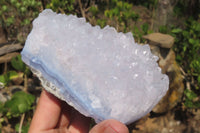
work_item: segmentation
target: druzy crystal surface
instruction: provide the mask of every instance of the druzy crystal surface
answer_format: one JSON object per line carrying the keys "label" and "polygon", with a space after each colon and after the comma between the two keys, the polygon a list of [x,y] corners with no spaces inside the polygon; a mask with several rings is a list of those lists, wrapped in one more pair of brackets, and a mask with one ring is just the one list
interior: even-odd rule
{"label": "druzy crystal surface", "polygon": [[98,122],[107,119],[113,118],[127,124],[136,120],[147,114],[159,101],[165,94],[168,88],[169,82],[168,77],[160,72],[161,70],[157,63],[158,57],[152,54],[148,45],[139,45],[135,42],[131,33],[118,33],[114,28],[107,26],[102,29],[98,26],[92,26],[86,22],[84,18],[78,18],[72,15],[57,14],[49,9],[45,9],[33,22],[33,28],[26,41],[25,46],[21,54],[24,61],[40,79],[42,84],[46,90],[52,93],[59,98],[65,101],[70,105],[86,116],[92,117]]}

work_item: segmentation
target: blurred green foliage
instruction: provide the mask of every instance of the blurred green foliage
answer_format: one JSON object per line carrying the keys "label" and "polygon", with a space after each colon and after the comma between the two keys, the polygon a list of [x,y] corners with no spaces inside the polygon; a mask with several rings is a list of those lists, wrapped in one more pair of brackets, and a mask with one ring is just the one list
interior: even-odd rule
{"label": "blurred green foliage", "polygon": [[15,70],[20,71],[27,75],[29,75],[31,73],[29,68],[28,68],[22,60],[21,57],[21,55],[17,55],[16,57],[12,58],[11,63],[12,66]]}
{"label": "blurred green foliage", "polygon": [[194,108],[199,108],[200,106],[200,101],[198,101],[194,102],[193,99],[194,99],[198,96],[200,96],[200,22],[197,20],[192,19],[194,18],[190,18],[185,21],[184,28],[175,28],[171,30],[171,34],[175,37],[175,44],[174,49],[176,53],[176,59],[177,61],[186,72],[187,74],[186,80],[188,80],[193,81],[192,86],[192,90],[186,90],[185,93],[185,104],[187,107]]}
{"label": "blurred green foliage", "polygon": [[[28,124],[22,125],[21,133],[28,133],[29,128],[30,124],[31,123],[26,123]],[[16,124],[15,129],[18,133],[19,131],[20,124],[18,124],[20,123]]]}
{"label": "blurred green foliage", "polygon": [[[10,119],[20,117],[22,114],[27,112],[33,109],[34,108],[33,104],[35,103],[35,96],[24,92],[25,91],[17,91],[12,95],[11,99],[7,101],[4,103],[0,103],[0,115],[1,113],[0,122],[0,127],[1,129],[2,125],[5,121],[5,119]],[[25,122],[28,123],[24,126],[22,126],[22,131],[23,133],[27,133],[29,128],[29,122]],[[20,130],[19,129],[19,124],[18,122],[15,126],[16,131]]]}
{"label": "blurred green foliage", "polygon": [[[20,117],[22,114],[27,112],[33,109],[34,108],[33,103],[35,103],[35,96],[27,93],[23,91],[18,91],[11,95],[11,99],[6,101],[5,103],[1,103],[0,101],[0,128],[2,127],[2,123],[6,122],[5,121],[5,119],[11,119],[15,117]],[[11,70],[1,75],[0,76],[1,89],[2,88],[8,89],[7,88],[11,82],[13,80],[21,76],[22,76],[21,72],[22,73],[23,71],[23,77],[25,75],[31,74],[30,73],[30,71],[27,66],[23,63],[21,59],[21,55],[19,55],[11,59],[11,66],[16,70]],[[29,125],[26,125],[22,127],[22,132],[27,133]],[[17,129],[19,129],[19,123],[14,127]],[[24,120],[27,122],[28,122],[28,120]]]}
{"label": "blurred green foliage", "polygon": [[26,67],[26,66],[21,59],[21,55],[19,55],[17,56],[13,58],[12,57],[11,64],[16,70],[21,71],[25,71]]}
{"label": "blurred green foliage", "polygon": [[152,10],[153,8],[157,8],[158,0],[129,0],[129,2],[131,2],[136,5],[139,5],[147,7],[147,8]]}
{"label": "blurred green foliage", "polygon": [[100,25],[101,28],[106,27],[104,26],[109,25],[116,28],[118,32],[132,32],[135,39],[136,40],[139,42],[144,42],[144,40],[142,38],[143,35],[147,34],[152,32],[149,27],[149,23],[145,23],[138,27],[137,25],[136,27],[136,23],[139,23],[140,16],[134,11],[133,4],[130,2],[126,2],[122,0],[110,0],[109,2],[103,1],[97,4],[90,7],[89,11],[90,11],[92,15],[92,19],[95,19],[96,21],[97,22],[93,25]]}
{"label": "blurred green foliage", "polygon": [[99,12],[98,6],[91,6],[89,9],[89,11],[93,14],[91,15],[96,16]]}
{"label": "blurred green foliage", "polygon": [[10,82],[11,80],[17,78],[18,77],[18,73],[15,71],[9,71],[4,74],[0,75],[0,79],[1,87],[7,86]]}
{"label": "blurred green foliage", "polygon": [[75,0],[51,0],[46,6],[46,8],[49,8],[56,12],[66,13],[69,14],[67,13],[72,13],[72,12],[74,9],[74,4]]}
{"label": "blurred green foliage", "polygon": [[[130,3],[119,0],[112,0],[108,3],[104,3],[104,5],[100,4],[99,3],[99,7],[97,6],[91,6],[89,10],[93,15],[93,17],[97,18],[97,24],[101,26],[102,28],[107,25],[110,25],[109,21],[115,21],[115,24],[111,26],[118,27],[123,27],[123,32],[127,32],[128,25],[128,21],[132,21],[130,20],[137,22],[139,18],[139,14],[135,13],[132,9],[134,7]],[[97,14],[99,12],[103,12],[102,16],[103,15],[104,15],[103,19],[101,18],[98,19]],[[103,5],[103,9],[102,7]]]}
{"label": "blurred green foliage", "polygon": [[178,0],[177,3],[174,8],[174,14],[179,17],[192,17],[196,19],[198,19],[198,18],[200,11],[200,0]]}
{"label": "blurred green foliage", "polygon": [[12,96],[10,100],[6,101],[3,107],[3,111],[6,115],[9,118],[13,117],[17,117],[26,112],[32,109],[32,106],[35,101],[35,96],[32,95],[24,92],[22,91],[17,91],[19,92],[15,92]]}
{"label": "blurred green foliage", "polygon": [[198,94],[191,90],[187,89],[184,91],[185,97],[185,101],[184,105],[189,108],[200,108],[200,102],[198,96]]}
{"label": "blurred green foliage", "polygon": [[0,113],[2,113],[3,109],[3,104],[4,103],[0,102]]}
{"label": "blurred green foliage", "polygon": [[[0,0],[0,4],[2,8],[0,8],[0,25],[7,31],[8,35],[9,38],[23,42],[24,42],[27,35],[31,27],[31,25],[30,24],[33,19],[38,16],[40,10],[42,5],[40,0],[25,0],[21,1],[15,0]],[[21,33],[23,34],[18,34]]]}
{"label": "blurred green foliage", "polygon": [[193,19],[188,19],[185,23],[185,28],[181,29],[182,28],[176,28],[171,30],[171,33],[174,37],[175,35],[175,43],[178,44],[174,46],[174,49],[177,54],[176,58],[179,64],[183,67],[186,72],[194,78],[197,83],[196,88],[197,89],[199,89],[200,83],[198,80],[200,77],[200,37],[200,23],[197,21]]}
{"label": "blurred green foliage", "polygon": [[133,19],[131,20],[137,21],[139,17],[139,14],[136,14],[132,9],[132,4],[130,4],[126,2],[116,0],[112,0],[112,6],[113,4],[112,8],[105,10],[104,13],[105,16],[111,19],[114,17],[117,17],[117,20],[121,23],[127,24],[125,23],[129,20],[127,19]]}
{"label": "blurred green foliage", "polygon": [[13,79],[17,79],[16,78],[21,76],[21,74],[16,72],[18,71],[23,72],[23,75],[29,75],[30,73],[30,72],[29,68],[25,65],[21,59],[21,55],[19,55],[17,56],[13,58],[12,58],[11,62],[11,66],[16,70],[12,70],[0,75],[0,79],[1,87],[5,87],[9,85],[9,84]]}
{"label": "blurred green foliage", "polygon": [[132,33],[133,35],[135,40],[139,43],[144,43],[145,41],[146,40],[141,37],[144,35],[145,35],[149,34],[153,32],[154,31],[150,30],[149,25],[148,23],[146,23],[142,24],[139,28],[138,26],[134,26],[133,31],[132,29]]}
{"label": "blurred green foliage", "polygon": [[173,48],[176,53],[176,60],[186,73],[185,80],[190,83],[191,88],[186,88],[185,92],[184,93],[184,103],[186,107],[191,108],[200,108],[200,100],[195,101],[194,99],[198,99],[199,96],[200,98],[200,1],[196,0],[179,0],[175,6],[174,9],[174,16],[175,16],[183,20],[183,24],[175,26],[176,25],[168,26],[161,26],[159,30],[161,33],[170,34],[175,37],[175,44]]}

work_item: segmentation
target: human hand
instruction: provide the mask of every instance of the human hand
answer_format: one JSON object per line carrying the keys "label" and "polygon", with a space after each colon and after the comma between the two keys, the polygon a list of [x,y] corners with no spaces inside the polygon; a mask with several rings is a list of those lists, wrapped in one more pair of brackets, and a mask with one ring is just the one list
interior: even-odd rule
{"label": "human hand", "polygon": [[40,98],[34,115],[30,126],[29,133],[89,133],[128,133],[128,131],[127,127],[123,124],[115,120],[106,120],[100,123],[95,126],[89,131],[90,122],[90,118],[85,117],[66,103],[60,100],[51,94],[45,91],[43,91]]}

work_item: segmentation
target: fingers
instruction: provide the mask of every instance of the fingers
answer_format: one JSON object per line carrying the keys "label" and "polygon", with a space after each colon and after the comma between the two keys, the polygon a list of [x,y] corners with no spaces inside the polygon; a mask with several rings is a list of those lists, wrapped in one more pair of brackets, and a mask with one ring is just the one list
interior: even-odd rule
{"label": "fingers", "polygon": [[69,131],[66,127],[62,127],[62,128],[55,129],[51,129],[46,131],[38,132],[36,133],[73,133]]}
{"label": "fingers", "polygon": [[[40,98],[33,118],[30,126],[29,133],[43,132],[44,133],[64,132],[69,133],[88,133],[90,124],[90,119],[84,116],[64,102],[61,101],[51,94],[45,91],[43,91]],[[123,124],[115,120],[107,120],[98,124],[94,127],[91,129],[90,133],[128,133],[128,128]]]}
{"label": "fingers", "polygon": [[60,117],[61,108],[60,107],[60,100],[59,100],[51,94],[45,91],[43,91],[39,100],[36,111],[33,118],[30,126],[29,133],[33,133],[41,131],[45,131],[46,130],[55,128]]}
{"label": "fingers", "polygon": [[67,104],[66,102],[62,101],[61,104],[62,109],[61,110],[60,118],[57,125],[57,128],[64,127],[68,127],[70,123],[71,115],[72,107]]}
{"label": "fingers", "polygon": [[106,120],[100,123],[93,127],[89,133],[129,133],[128,129],[125,125],[118,121],[112,119],[110,120]]}
{"label": "fingers", "polygon": [[29,129],[29,133],[34,133],[38,132],[47,133],[56,133],[60,132],[71,133],[88,133],[89,130],[90,120],[91,119],[87,118],[74,109],[66,103],[62,101],[61,101],[51,94],[45,91],[44,90],[41,94],[38,104]]}
{"label": "fingers", "polygon": [[72,133],[88,133],[90,124],[90,118],[88,118],[79,113],[78,111],[74,110],[73,111],[73,115],[72,113],[73,118],[71,118],[71,122],[69,127],[68,130]]}

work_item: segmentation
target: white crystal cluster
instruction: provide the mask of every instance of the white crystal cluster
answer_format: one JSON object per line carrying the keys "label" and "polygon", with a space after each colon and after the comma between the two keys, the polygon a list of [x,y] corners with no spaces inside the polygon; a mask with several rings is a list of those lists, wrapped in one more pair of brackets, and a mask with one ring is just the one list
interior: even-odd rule
{"label": "white crystal cluster", "polygon": [[31,67],[33,71],[40,79],[44,88],[72,106],[83,114],[94,118],[98,122],[107,119],[113,118],[127,124],[136,120],[147,114],[159,101],[165,94],[168,88],[169,82],[168,77],[162,73],[157,63],[158,57],[152,54],[148,45],[139,45],[135,42],[131,33],[118,33],[114,28],[107,26],[103,29],[98,26],[93,27],[82,18],[77,18],[76,16],[70,15],[57,14],[49,9],[45,9],[33,22],[33,28],[27,39],[25,46],[21,54],[24,62]]}

